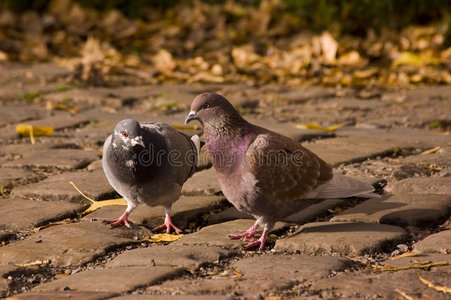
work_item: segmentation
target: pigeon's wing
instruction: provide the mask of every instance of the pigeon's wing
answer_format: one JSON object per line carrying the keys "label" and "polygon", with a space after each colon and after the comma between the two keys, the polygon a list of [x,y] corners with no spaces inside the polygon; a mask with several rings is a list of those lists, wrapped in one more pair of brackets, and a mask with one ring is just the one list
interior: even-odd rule
{"label": "pigeon's wing", "polygon": [[164,123],[158,123],[144,122],[140,124],[144,130],[151,131],[163,137],[168,161],[168,167],[174,170],[173,174],[177,182],[181,185],[195,172],[198,159],[198,151],[195,143],[196,139],[192,139],[183,133],[176,130]]}
{"label": "pigeon's wing", "polygon": [[311,191],[317,186],[332,179],[332,170],[327,164],[312,152],[301,146],[301,144],[285,136],[270,131],[262,133],[258,134],[249,146],[246,154],[246,158],[251,172],[256,178],[259,189],[268,200],[276,202],[298,199],[302,197]]}

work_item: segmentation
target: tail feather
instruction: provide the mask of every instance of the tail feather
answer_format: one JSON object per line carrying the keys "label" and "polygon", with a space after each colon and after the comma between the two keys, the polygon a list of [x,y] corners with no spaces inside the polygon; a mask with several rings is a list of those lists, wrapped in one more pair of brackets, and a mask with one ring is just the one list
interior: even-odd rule
{"label": "tail feather", "polygon": [[305,198],[321,198],[319,199],[336,198],[360,197],[367,198],[380,198],[380,195],[376,194],[374,188],[371,184],[363,182],[357,179],[350,177],[334,172],[333,177],[331,180],[319,186],[305,196]]}

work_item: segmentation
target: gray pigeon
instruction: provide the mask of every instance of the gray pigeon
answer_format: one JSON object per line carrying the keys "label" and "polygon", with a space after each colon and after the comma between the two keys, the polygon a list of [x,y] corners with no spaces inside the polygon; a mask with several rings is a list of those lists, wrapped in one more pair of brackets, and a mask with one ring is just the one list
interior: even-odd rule
{"label": "gray pigeon", "polygon": [[197,135],[190,138],[184,134],[175,130],[166,124],[145,122],[140,124],[136,120],[129,119],[118,122],[112,135],[107,138],[104,144],[102,163],[105,174],[109,182],[116,191],[125,198],[128,205],[123,215],[116,219],[108,222],[115,226],[123,225],[130,227],[128,216],[133,209],[139,204],[146,204],[150,206],[164,206],[166,214],[164,224],[153,229],[158,230],[165,228],[168,234],[173,229],[178,232],[182,231],[173,224],[170,217],[171,205],[179,198],[183,184],[195,171],[199,154],[200,141]]}
{"label": "gray pigeon", "polygon": [[[203,124],[206,144],[208,153],[217,172],[220,185],[225,196],[238,210],[253,215],[256,219],[255,224],[244,233],[229,235],[230,239],[238,239],[243,238],[251,241],[244,248],[258,247],[263,249],[268,234],[275,222],[297,212],[314,203],[316,199],[357,197],[381,197],[374,192],[373,186],[355,179],[333,172],[330,166],[312,152],[305,148],[299,143],[287,137],[258,126],[251,124],[242,118],[232,105],[222,96],[212,93],[204,93],[197,96],[193,101],[190,112],[186,119],[185,123],[195,120],[199,120]],[[253,238],[260,224],[264,227],[262,236],[258,239]]]}

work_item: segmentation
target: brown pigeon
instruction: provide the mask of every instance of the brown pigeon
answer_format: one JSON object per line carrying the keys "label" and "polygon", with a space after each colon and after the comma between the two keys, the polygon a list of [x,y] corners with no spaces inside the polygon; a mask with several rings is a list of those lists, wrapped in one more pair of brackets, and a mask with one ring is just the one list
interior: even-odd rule
{"label": "brown pigeon", "polygon": [[[252,124],[243,119],[228,100],[222,96],[214,93],[203,93],[194,98],[186,123],[196,119],[203,124],[207,150],[218,175],[219,182],[222,190],[227,199],[240,211],[253,215],[256,219],[255,224],[244,233],[229,235],[230,239],[238,239],[243,238],[251,242],[244,247],[247,248],[258,246],[263,249],[269,232],[275,223],[315,202],[314,199],[358,197],[379,197],[374,191],[373,186],[355,179],[333,172],[330,166],[312,152],[305,148],[298,142],[285,136]],[[259,239],[253,238],[259,225],[263,225],[263,231]]]}
{"label": "brown pigeon", "polygon": [[105,174],[109,182],[116,191],[125,198],[128,206],[122,216],[115,220],[109,221],[112,225],[117,226],[123,224],[129,228],[128,214],[139,204],[146,204],[150,206],[164,206],[166,214],[164,224],[152,230],[166,229],[167,234],[173,229],[178,232],[182,231],[173,224],[170,217],[171,204],[179,198],[183,184],[195,171],[199,153],[200,144],[199,137],[196,135],[191,138],[163,123],[138,122],[129,118],[119,122],[110,136],[106,139],[103,149],[102,163]]}

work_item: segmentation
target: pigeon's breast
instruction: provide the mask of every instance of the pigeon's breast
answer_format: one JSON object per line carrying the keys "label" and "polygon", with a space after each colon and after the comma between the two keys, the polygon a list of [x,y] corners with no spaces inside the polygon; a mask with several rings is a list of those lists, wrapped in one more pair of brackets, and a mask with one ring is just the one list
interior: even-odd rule
{"label": "pigeon's breast", "polygon": [[218,174],[218,179],[222,190],[224,195],[238,210],[251,214],[255,214],[254,207],[255,201],[259,196],[259,189],[257,186],[257,180],[253,174],[249,171],[244,168],[238,168],[235,172],[226,175],[224,174]]}

